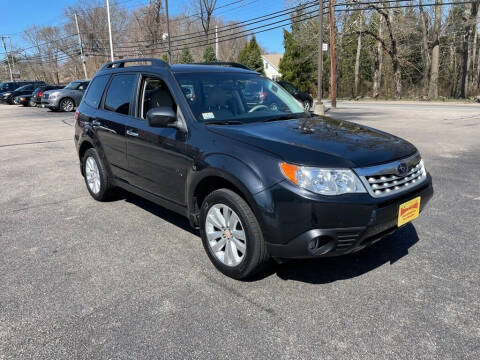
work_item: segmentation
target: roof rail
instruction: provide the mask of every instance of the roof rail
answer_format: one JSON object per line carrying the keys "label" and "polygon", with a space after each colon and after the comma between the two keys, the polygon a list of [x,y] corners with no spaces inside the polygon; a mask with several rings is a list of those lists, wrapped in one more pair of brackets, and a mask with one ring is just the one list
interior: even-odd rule
{"label": "roof rail", "polygon": [[102,66],[101,70],[103,70],[111,68],[121,68],[125,67],[125,63],[136,62],[150,62],[152,66],[166,67],[170,66],[166,62],[160,59],[154,58],[132,58],[130,59],[123,59],[110,62],[107,63]]}
{"label": "roof rail", "polygon": [[246,66],[242,64],[234,62],[204,62],[202,63],[192,63],[195,65],[212,65],[227,66],[244,69],[247,70],[253,70]]}

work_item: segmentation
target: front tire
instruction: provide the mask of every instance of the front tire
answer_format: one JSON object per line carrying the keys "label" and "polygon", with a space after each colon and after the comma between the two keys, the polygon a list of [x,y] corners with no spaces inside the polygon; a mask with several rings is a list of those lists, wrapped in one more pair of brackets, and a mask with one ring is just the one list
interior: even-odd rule
{"label": "front tire", "polygon": [[269,258],[260,226],[252,210],[243,198],[236,193],[228,189],[220,189],[209,194],[203,202],[200,213],[200,232],[204,248],[215,267],[224,274],[235,279],[245,279],[259,272],[265,265]]}
{"label": "front tire", "polygon": [[98,152],[94,148],[90,148],[85,153],[82,161],[85,183],[90,194],[96,201],[105,201],[109,199],[112,189],[110,177],[103,163],[100,158]]}
{"label": "front tire", "polygon": [[28,104],[29,104],[30,107],[36,107],[36,102],[32,100],[30,100]]}
{"label": "front tire", "polygon": [[74,101],[70,98],[65,98],[61,100],[59,104],[59,109],[64,112],[72,112],[75,107]]}

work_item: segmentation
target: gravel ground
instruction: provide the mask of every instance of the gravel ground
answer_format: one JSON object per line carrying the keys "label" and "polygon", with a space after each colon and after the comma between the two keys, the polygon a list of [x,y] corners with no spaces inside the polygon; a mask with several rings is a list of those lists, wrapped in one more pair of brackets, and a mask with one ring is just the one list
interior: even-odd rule
{"label": "gravel ground", "polygon": [[188,227],[187,220],[138,197],[125,193],[110,203],[97,203],[89,196],[79,171],[73,140],[73,114],[57,113],[42,109],[0,105],[0,359],[205,359],[480,359],[480,353],[480,181],[480,105],[363,103],[339,103],[338,109],[328,111],[329,116],[346,119],[382,129],[408,139],[418,146],[434,179],[435,195],[425,212],[415,222],[360,253],[345,257],[293,262],[272,266],[271,270],[254,281],[241,282],[230,279],[217,272],[206,257],[197,233]]}

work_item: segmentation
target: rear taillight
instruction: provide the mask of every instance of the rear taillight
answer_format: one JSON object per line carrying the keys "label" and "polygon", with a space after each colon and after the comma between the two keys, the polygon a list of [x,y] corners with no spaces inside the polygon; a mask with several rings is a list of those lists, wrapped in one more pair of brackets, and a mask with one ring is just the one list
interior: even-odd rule
{"label": "rear taillight", "polygon": [[38,94],[38,97],[42,97],[43,96],[43,92],[40,91]]}
{"label": "rear taillight", "polygon": [[75,117],[75,121],[78,121],[79,116],[79,112],[77,109],[75,112],[74,119]]}

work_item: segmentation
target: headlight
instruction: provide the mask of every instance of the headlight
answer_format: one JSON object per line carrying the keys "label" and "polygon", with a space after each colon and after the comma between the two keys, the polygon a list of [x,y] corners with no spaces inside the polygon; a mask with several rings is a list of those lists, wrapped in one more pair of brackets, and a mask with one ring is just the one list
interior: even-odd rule
{"label": "headlight", "polygon": [[331,169],[308,167],[299,166],[285,163],[281,163],[280,166],[283,173],[287,179],[300,187],[319,194],[326,195],[338,195],[348,193],[365,193],[366,191],[360,180],[352,170],[348,169]]}

